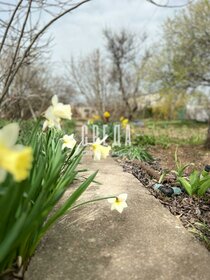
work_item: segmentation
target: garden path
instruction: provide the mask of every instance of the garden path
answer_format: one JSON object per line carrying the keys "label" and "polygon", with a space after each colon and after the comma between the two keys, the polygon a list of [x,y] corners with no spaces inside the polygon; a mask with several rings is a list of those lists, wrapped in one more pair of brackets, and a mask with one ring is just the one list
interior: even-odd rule
{"label": "garden path", "polygon": [[128,206],[121,215],[117,211],[110,212],[110,204],[106,201],[102,201],[82,207],[68,214],[52,228],[31,261],[26,276],[27,280],[136,280],[210,280],[210,254],[182,225],[180,221],[175,217],[152,196],[146,190],[137,179],[130,174],[123,172],[121,167],[111,158],[94,163],[91,158],[85,157],[84,164],[90,171],[100,170],[96,180],[103,183],[102,185],[92,184],[82,199],[93,198],[97,196],[116,195],[124,192],[128,193]]}

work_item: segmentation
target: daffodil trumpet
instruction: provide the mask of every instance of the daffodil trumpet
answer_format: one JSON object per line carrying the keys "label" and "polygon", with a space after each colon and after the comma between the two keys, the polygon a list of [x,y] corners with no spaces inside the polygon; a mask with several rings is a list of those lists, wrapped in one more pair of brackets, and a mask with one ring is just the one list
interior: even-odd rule
{"label": "daffodil trumpet", "polygon": [[19,133],[19,125],[16,123],[12,123],[5,126],[0,130],[0,183],[6,180],[7,172],[13,175],[14,180],[18,182],[25,180],[29,175],[30,170],[32,165],[33,155],[31,147],[26,147],[19,145],[15,144],[17,140]]}
{"label": "daffodil trumpet", "polygon": [[121,121],[121,124],[123,128],[126,128],[127,124],[128,126],[129,120],[127,118],[123,118]]}
{"label": "daffodil trumpet", "polygon": [[105,113],[104,111],[103,117],[104,115],[104,119],[108,122],[111,115],[107,110]]}

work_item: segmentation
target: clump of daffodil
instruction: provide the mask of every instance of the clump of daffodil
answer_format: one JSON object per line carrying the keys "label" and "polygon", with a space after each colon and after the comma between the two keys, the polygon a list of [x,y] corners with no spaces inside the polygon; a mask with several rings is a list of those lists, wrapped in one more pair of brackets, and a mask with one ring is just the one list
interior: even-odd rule
{"label": "clump of daffodil", "polygon": [[127,198],[127,194],[125,193],[124,193],[114,198],[110,198],[109,197],[108,202],[111,203],[111,210],[116,210],[120,213],[122,213],[123,209],[127,207],[127,203],[126,202]]}
{"label": "clump of daffodil", "polygon": [[93,119],[89,119],[87,123],[89,125],[93,125],[94,124],[94,120]]}
{"label": "clump of daffodil", "polygon": [[88,125],[92,125],[96,122],[100,120],[102,118],[98,115],[93,115],[93,117],[89,120],[88,121]]}
{"label": "clump of daffodil", "polygon": [[100,116],[98,115],[94,115],[93,118],[94,121],[96,121],[100,120]]}
{"label": "clump of daffodil", "polygon": [[16,122],[11,124],[7,125],[0,130],[0,182],[3,182],[6,178],[7,172],[13,175],[14,180],[18,182],[24,180],[28,177],[32,164],[33,157],[32,155],[32,151],[31,147],[26,147],[19,145],[15,145],[19,134],[19,126]]}
{"label": "clump of daffodil", "polygon": [[100,140],[100,138],[99,138],[92,144],[92,148],[94,155],[94,160],[99,160],[107,158],[107,156],[108,156],[111,149],[111,147],[110,146],[106,146],[100,145],[103,143],[104,139]]}
{"label": "clump of daffodil", "polygon": [[122,117],[120,119],[122,127],[125,128],[126,128],[126,127],[129,122],[130,121],[126,118]]}
{"label": "clump of daffodil", "polygon": [[105,111],[103,115],[106,121],[109,121],[109,119],[111,115],[107,110],[106,113]]}
{"label": "clump of daffodil", "polygon": [[60,124],[61,120],[62,119],[66,119],[71,120],[72,113],[71,112],[71,107],[68,103],[68,105],[64,105],[63,103],[58,102],[58,98],[55,94],[52,98],[51,103],[52,101],[52,105],[48,107],[49,108],[45,111],[44,116],[46,119],[43,125],[43,129],[44,131],[47,127],[52,128],[54,127],[55,128],[60,130],[61,128]]}
{"label": "clump of daffodil", "polygon": [[64,135],[62,139],[63,141],[62,149],[66,148],[71,149],[73,149],[76,144],[76,140],[74,138],[74,134],[70,134],[72,135]]}

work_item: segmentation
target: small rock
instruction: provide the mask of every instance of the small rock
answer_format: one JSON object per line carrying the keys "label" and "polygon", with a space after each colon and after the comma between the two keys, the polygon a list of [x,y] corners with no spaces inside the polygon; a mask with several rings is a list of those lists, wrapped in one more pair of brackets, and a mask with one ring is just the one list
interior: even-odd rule
{"label": "small rock", "polygon": [[206,165],[204,169],[206,172],[210,172],[210,165]]}
{"label": "small rock", "polygon": [[159,189],[162,193],[169,197],[170,197],[174,194],[174,190],[170,187],[166,186],[161,186]]}
{"label": "small rock", "polygon": [[163,187],[163,185],[159,183],[157,183],[153,185],[153,189],[156,190],[157,190],[161,187]]}
{"label": "small rock", "polygon": [[182,192],[181,188],[177,187],[172,187],[173,191],[174,191],[174,195],[180,195]]}

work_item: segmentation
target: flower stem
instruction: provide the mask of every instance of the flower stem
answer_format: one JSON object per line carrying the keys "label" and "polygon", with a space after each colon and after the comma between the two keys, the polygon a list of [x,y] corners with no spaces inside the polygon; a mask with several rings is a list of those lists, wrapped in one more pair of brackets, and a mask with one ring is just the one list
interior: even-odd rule
{"label": "flower stem", "polygon": [[115,196],[107,196],[109,197],[104,197],[91,200],[78,204],[71,208],[72,210],[81,206],[87,204],[99,201],[104,200],[111,198],[118,198]]}

